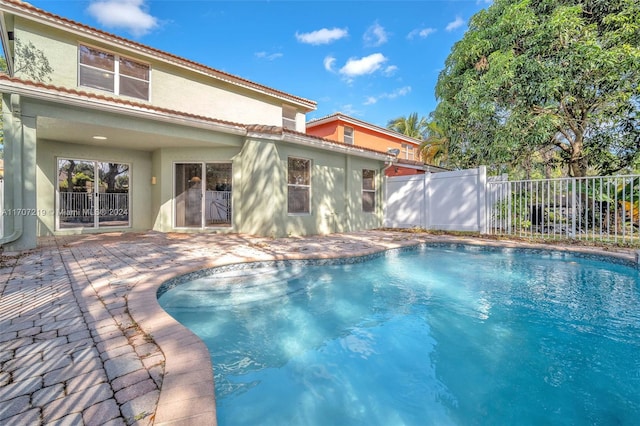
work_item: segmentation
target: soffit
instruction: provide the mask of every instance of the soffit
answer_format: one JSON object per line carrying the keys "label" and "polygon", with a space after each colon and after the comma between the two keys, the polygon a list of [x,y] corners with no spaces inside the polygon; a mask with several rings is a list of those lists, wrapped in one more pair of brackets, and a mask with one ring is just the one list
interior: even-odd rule
{"label": "soffit", "polygon": [[[46,117],[38,117],[37,124],[37,135],[39,140],[46,140],[111,148],[117,148],[150,151],[162,148],[191,147],[229,147],[228,139],[222,140],[216,140],[215,135],[210,132],[210,138],[200,138],[186,137],[177,131],[170,134],[162,132],[154,133],[91,123],[85,123],[66,119]],[[95,140],[94,136],[106,137],[106,139]],[[238,146],[242,139],[238,137]]]}

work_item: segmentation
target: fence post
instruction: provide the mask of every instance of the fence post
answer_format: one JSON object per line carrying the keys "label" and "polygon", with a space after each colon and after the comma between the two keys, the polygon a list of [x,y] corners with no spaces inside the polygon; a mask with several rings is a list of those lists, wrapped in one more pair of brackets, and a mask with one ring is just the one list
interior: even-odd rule
{"label": "fence post", "polygon": [[431,192],[431,172],[428,172],[423,175],[424,176],[423,185],[423,196],[424,203],[422,212],[421,217],[421,226],[427,230],[431,228],[431,200],[432,196]]}
{"label": "fence post", "polygon": [[577,192],[576,177],[571,180],[572,189],[571,192],[571,204],[572,202],[571,211],[571,221],[572,221],[570,238],[574,239],[578,238],[576,233],[577,229],[576,225],[577,219],[577,210],[576,206],[577,198],[576,190]]}
{"label": "fence post", "polygon": [[478,169],[477,194],[478,198],[478,230],[480,234],[488,234],[487,225],[486,203],[487,185],[486,170],[486,166],[480,166]]}

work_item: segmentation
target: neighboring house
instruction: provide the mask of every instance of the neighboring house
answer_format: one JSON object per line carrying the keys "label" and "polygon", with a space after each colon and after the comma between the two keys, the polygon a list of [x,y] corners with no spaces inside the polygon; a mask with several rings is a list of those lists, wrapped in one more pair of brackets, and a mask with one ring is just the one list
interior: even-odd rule
{"label": "neighboring house", "polygon": [[362,147],[384,152],[397,153],[397,163],[386,170],[386,176],[397,176],[419,174],[424,174],[427,170],[419,157],[419,146],[421,141],[396,132],[346,115],[339,112],[318,119],[314,119],[307,122],[306,130],[307,134],[317,136],[355,146]]}
{"label": "neighboring house", "polygon": [[[396,160],[384,150],[368,149],[305,134],[306,114],[317,107],[313,101],[276,90],[43,11],[19,0],[0,1],[0,35],[8,66],[8,74],[0,74],[5,141],[5,211],[16,212],[4,217],[4,235],[0,243],[11,250],[35,247],[39,236],[98,232],[133,231],[236,232],[268,236],[316,234],[368,229],[383,226],[384,172]],[[19,42],[45,53],[51,69],[45,82],[34,81],[13,69],[23,58],[15,58],[15,45]]]}

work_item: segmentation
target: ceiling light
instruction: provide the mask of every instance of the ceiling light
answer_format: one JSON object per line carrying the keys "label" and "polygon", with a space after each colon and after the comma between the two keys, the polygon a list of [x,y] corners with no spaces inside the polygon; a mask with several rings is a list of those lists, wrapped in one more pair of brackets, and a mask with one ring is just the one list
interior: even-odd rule
{"label": "ceiling light", "polygon": [[93,136],[93,139],[98,140],[105,140],[108,138],[104,136],[95,135],[97,136]]}

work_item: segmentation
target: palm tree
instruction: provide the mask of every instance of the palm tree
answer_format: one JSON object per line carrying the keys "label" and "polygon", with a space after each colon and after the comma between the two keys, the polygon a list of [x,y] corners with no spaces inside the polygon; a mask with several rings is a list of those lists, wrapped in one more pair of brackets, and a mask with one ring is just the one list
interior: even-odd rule
{"label": "palm tree", "polygon": [[418,112],[411,114],[407,117],[402,116],[389,121],[386,128],[416,139],[423,140],[428,127],[428,123],[427,118],[423,117],[418,120]]}
{"label": "palm tree", "polygon": [[437,166],[439,166],[446,161],[448,156],[449,140],[444,131],[435,121],[432,121],[427,124],[427,128],[426,132],[427,136],[418,148],[420,156],[425,163]]}

